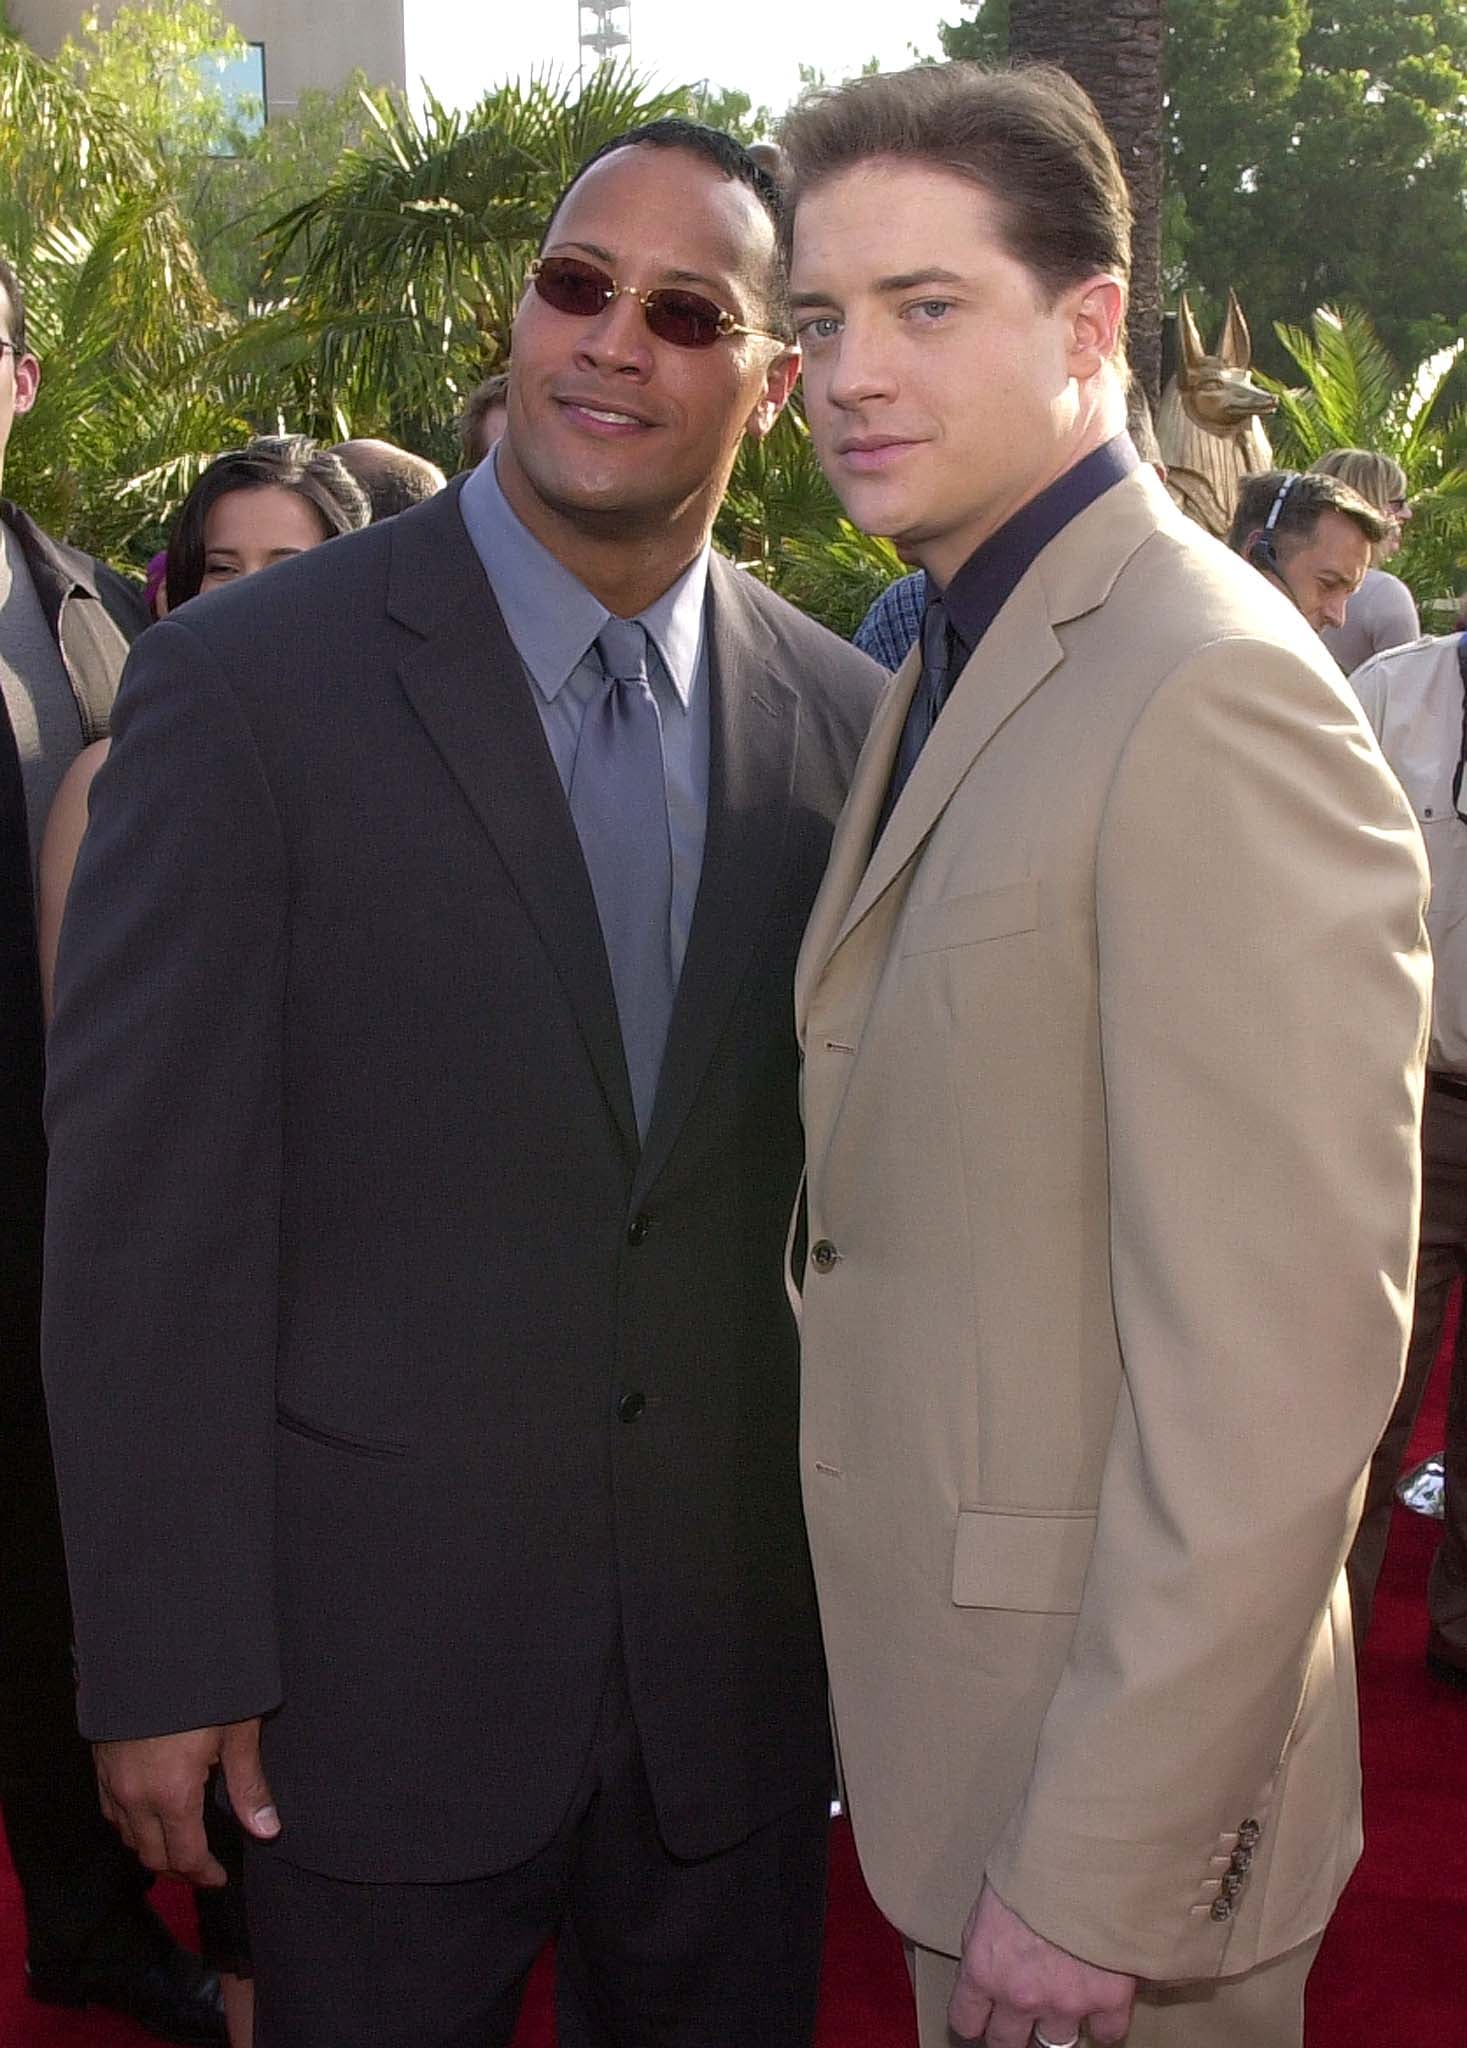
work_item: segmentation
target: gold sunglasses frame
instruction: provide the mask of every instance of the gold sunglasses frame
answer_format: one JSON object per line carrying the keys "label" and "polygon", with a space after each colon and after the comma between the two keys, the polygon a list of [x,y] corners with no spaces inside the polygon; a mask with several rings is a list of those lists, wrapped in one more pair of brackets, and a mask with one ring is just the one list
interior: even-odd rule
{"label": "gold sunglasses frame", "polygon": [[[707,298],[703,293],[690,292],[680,286],[655,287],[647,293],[638,292],[635,286],[619,284],[611,273],[604,273],[609,277],[611,289],[603,297],[602,312],[619,296],[632,296],[641,308],[645,318],[649,301],[666,292],[679,291],[690,297]],[[718,313],[717,334],[721,337],[740,335],[771,340],[786,350],[793,346],[789,339],[737,322],[732,314],[718,307],[715,300],[705,299]],[[529,264],[527,282],[533,284],[539,278],[545,259],[537,257]],[[697,344],[679,344],[668,341],[668,346],[689,348],[698,353]],[[545,302],[554,311],[563,312],[547,298]],[[581,261],[578,257],[552,260]],[[586,268],[600,269],[598,265],[586,264]],[[580,317],[564,313],[562,317]]]}

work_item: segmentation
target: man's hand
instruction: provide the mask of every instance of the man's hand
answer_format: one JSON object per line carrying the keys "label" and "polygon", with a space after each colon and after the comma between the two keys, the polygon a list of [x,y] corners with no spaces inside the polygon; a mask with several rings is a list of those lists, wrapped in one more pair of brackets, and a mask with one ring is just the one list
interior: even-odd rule
{"label": "man's hand", "polygon": [[246,1831],[265,1841],[280,1833],[280,1822],[262,1769],[259,1746],[259,1717],[242,1722],[181,1732],[163,1737],[97,1743],[94,1747],[102,1810],[147,1868],[212,1888],[225,1884],[226,1874],[209,1850],[203,1826],[203,1797],[208,1776],[216,1761],[221,1765],[234,1812]]}
{"label": "man's hand", "polygon": [[1035,1933],[985,1884],[965,1929],[960,1974],[949,2005],[949,2023],[961,2039],[987,2042],[987,2048],[1026,2048],[1034,2031],[1052,2043],[1071,2043],[1085,2026],[1090,2042],[1105,2044],[1124,2042],[1130,2023],[1137,1979],[1087,1964]]}

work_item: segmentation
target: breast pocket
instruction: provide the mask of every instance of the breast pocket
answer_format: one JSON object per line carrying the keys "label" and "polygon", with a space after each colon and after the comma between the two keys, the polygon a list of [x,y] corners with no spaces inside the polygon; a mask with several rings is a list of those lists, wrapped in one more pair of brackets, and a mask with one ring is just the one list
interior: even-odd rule
{"label": "breast pocket", "polygon": [[1458,822],[1452,794],[1452,763],[1439,758],[1416,761],[1403,750],[1389,764],[1419,824],[1426,828],[1446,821]]}
{"label": "breast pocket", "polygon": [[1039,883],[1032,879],[994,889],[909,907],[903,923],[901,950],[907,956],[973,945],[1034,930],[1039,925],[1040,903]]}

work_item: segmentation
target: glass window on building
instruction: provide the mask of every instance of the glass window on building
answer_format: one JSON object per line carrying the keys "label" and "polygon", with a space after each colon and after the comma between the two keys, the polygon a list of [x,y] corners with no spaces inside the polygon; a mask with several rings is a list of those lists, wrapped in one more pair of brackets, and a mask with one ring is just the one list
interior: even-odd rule
{"label": "glass window on building", "polygon": [[[217,93],[222,103],[230,135],[248,139],[260,134],[266,118],[265,45],[261,42],[247,42],[240,53],[223,52],[198,59],[200,72],[210,90]],[[217,154],[230,154],[228,141],[216,149]]]}

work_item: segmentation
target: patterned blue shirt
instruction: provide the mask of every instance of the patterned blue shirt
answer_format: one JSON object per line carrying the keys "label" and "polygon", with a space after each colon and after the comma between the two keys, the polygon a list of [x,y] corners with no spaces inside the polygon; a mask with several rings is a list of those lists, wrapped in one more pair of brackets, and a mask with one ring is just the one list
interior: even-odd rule
{"label": "patterned blue shirt", "polygon": [[873,604],[853,636],[853,644],[894,674],[919,636],[928,592],[927,578],[924,572],[918,571],[893,583]]}

